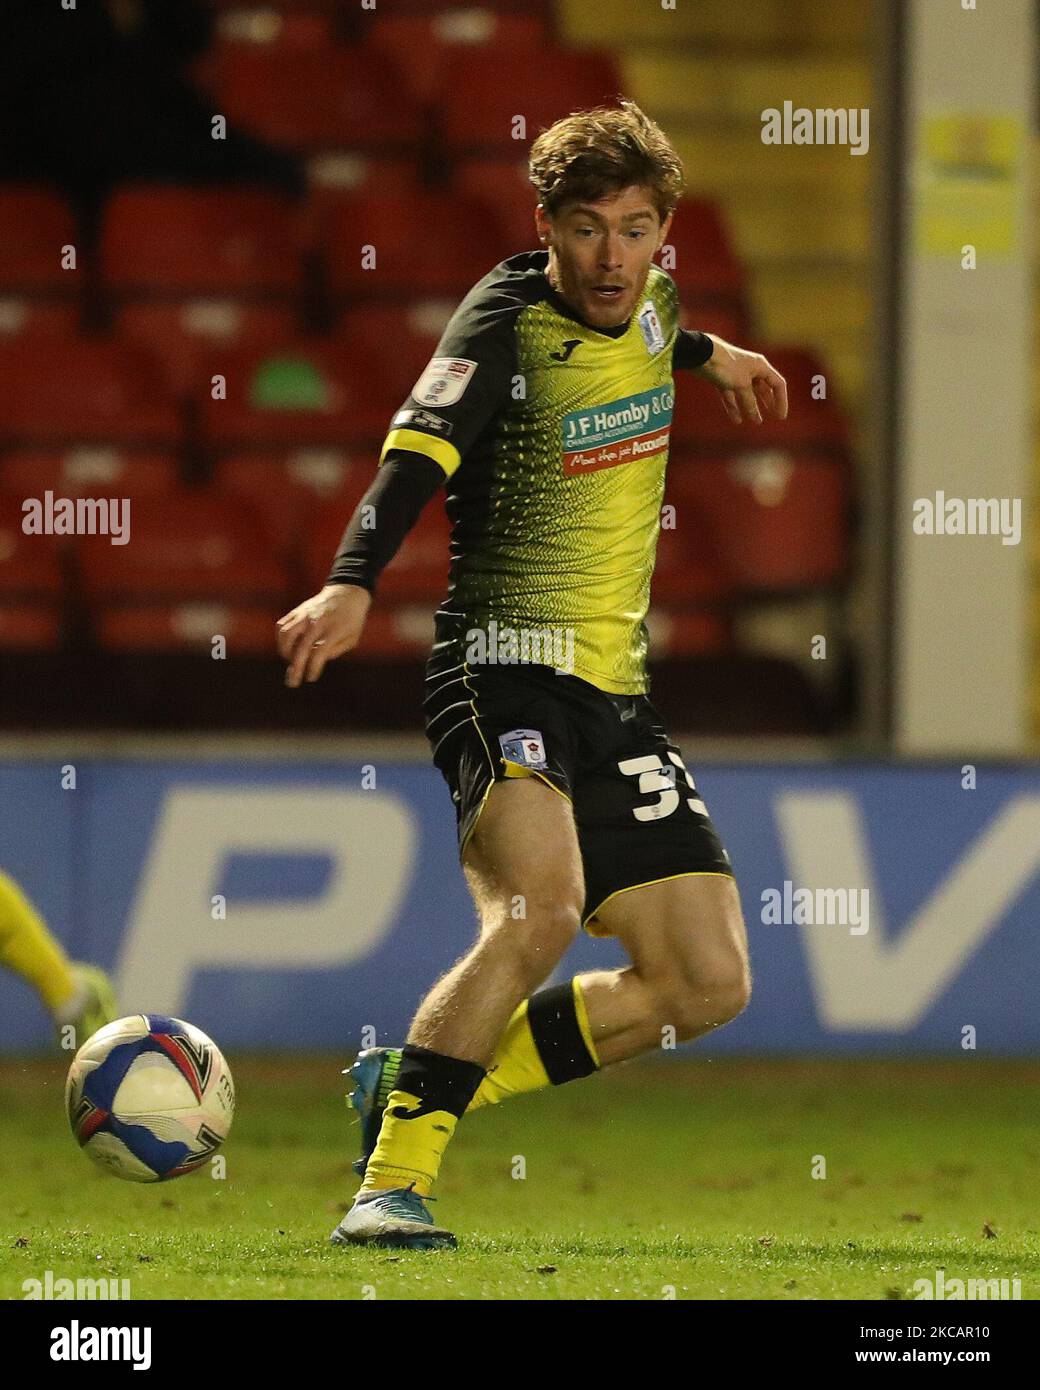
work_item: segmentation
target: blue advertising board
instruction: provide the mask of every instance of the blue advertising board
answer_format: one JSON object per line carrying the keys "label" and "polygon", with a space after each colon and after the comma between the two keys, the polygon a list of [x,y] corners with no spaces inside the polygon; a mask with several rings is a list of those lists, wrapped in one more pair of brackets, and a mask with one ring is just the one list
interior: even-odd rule
{"label": "blue advertising board", "polygon": [[[114,972],[125,1012],[158,1011],[189,1018],[229,1048],[354,1052],[367,1025],[381,1041],[400,1040],[422,995],[474,940],[475,916],[458,863],[451,801],[439,773],[418,763],[124,760],[76,760],[74,787],[58,761],[0,762],[0,866],[19,881],[74,958],[94,960]],[[747,922],[754,979],[752,1003],[739,1019],[689,1046],[704,1054],[802,1052],[944,1053],[1025,1054],[1040,1052],[1040,1023],[1034,994],[1040,956],[1040,771],[980,766],[975,788],[965,788],[960,766],[699,766],[696,782],[734,862]],[[49,1020],[26,984],[0,971],[0,1049],[11,1054],[52,1046]],[[552,978],[624,963],[618,942],[581,936]]]}

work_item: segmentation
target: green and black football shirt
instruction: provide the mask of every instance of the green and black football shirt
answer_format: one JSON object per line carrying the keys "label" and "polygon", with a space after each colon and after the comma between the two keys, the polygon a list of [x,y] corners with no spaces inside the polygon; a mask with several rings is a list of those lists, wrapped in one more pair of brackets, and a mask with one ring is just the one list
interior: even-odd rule
{"label": "green and black football shirt", "polygon": [[547,278],[548,251],[515,254],[495,267],[464,297],[447,326],[430,362],[392,422],[379,460],[422,454],[443,469],[452,531],[448,595],[436,615],[437,651],[466,657],[467,633],[568,634],[572,674],[611,694],[638,694],[647,690],[645,622],[659,527],[673,405],[673,367],[698,367],[712,355],[711,339],[680,329],[677,288],[669,274],[652,264],[639,305],[627,323],[607,330],[588,326],[556,291]]}

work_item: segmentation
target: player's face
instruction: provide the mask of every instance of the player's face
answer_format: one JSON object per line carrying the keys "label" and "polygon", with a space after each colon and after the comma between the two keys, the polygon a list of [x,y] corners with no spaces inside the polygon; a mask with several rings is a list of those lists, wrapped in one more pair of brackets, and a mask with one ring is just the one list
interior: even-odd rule
{"label": "player's face", "polygon": [[644,289],[652,258],[665,240],[671,220],[671,213],[662,225],[652,200],[651,189],[634,185],[594,203],[568,202],[551,218],[539,204],[535,217],[540,238],[549,247],[549,277],[566,301],[593,327],[609,328],[622,324],[632,315]]}

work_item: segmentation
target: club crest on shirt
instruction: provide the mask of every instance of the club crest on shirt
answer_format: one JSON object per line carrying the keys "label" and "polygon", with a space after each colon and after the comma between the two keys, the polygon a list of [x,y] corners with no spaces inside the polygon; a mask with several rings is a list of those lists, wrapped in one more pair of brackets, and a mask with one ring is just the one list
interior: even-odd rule
{"label": "club crest on shirt", "polygon": [[510,762],[535,769],[544,769],[547,765],[543,737],[540,731],[525,729],[518,729],[498,736],[503,758]]}
{"label": "club crest on shirt", "polygon": [[412,395],[415,401],[422,405],[441,407],[454,404],[461,398],[477,368],[477,361],[445,357],[438,357],[431,360],[413,388]]}
{"label": "club crest on shirt", "polygon": [[665,345],[665,339],[657,313],[656,309],[652,301],[648,299],[641,309],[638,316],[638,323],[649,353],[653,355],[662,350]]}

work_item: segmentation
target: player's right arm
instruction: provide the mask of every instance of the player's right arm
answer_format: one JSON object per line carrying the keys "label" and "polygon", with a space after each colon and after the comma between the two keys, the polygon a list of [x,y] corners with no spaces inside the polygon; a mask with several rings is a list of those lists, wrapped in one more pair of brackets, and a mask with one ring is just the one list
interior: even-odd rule
{"label": "player's right arm", "polygon": [[358,645],[372,599],[365,589],[354,585],[329,584],[278,620],[278,647],[280,655],[288,662],[285,683],[295,689],[305,680],[316,681],[328,659],[345,654]]}
{"label": "player's right arm", "polygon": [[456,311],[426,368],[394,419],[382,449],[376,476],[348,524],[324,588],[278,620],[279,654],[287,661],[286,684],[293,688],[318,679],[328,660],[345,654],[358,646],[380,572],[389,563],[427,503],[461,463],[464,454],[494,414],[508,401],[515,361],[512,306],[470,293]]}
{"label": "player's right arm", "polygon": [[278,643],[280,655],[287,661],[286,684],[292,687],[319,679],[327,661],[346,654],[358,646],[379,575],[393,557],[430,498],[438,491],[447,476],[440,465],[425,455],[392,447],[384,449],[382,464],[346,528],[324,588],[278,620]]}

